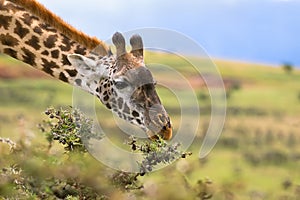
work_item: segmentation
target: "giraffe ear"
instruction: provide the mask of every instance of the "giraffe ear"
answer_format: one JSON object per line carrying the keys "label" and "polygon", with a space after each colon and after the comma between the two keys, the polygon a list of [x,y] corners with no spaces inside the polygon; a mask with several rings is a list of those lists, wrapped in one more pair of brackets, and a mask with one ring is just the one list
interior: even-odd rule
{"label": "giraffe ear", "polygon": [[69,54],[68,57],[69,62],[70,62],[75,69],[81,74],[84,75],[88,75],[95,74],[96,72],[96,65],[97,65],[95,61],[84,56],[77,54]]}
{"label": "giraffe ear", "polygon": [[98,66],[97,62],[91,59],[79,54],[70,54],[69,53],[68,58],[69,61],[72,65],[78,72],[80,74],[87,78],[89,80],[96,80],[108,76],[109,72],[106,68],[107,67],[99,66]]}

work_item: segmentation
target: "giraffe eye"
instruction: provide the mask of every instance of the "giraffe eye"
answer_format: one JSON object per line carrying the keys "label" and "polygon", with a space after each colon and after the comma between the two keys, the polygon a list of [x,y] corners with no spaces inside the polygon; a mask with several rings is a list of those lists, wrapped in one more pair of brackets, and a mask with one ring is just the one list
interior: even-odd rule
{"label": "giraffe eye", "polygon": [[127,82],[123,81],[119,81],[115,82],[115,84],[116,88],[120,90],[125,88],[129,86],[129,84]]}

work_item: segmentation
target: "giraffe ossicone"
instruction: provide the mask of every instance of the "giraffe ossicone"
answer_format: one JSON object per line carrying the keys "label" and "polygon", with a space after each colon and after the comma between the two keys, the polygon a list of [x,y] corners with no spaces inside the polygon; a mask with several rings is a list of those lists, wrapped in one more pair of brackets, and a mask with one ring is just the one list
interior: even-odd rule
{"label": "giraffe ossicone", "polygon": [[155,87],[156,83],[151,73],[144,64],[143,51],[144,52],[142,38],[138,35],[131,36],[130,43],[132,47],[131,52],[126,52],[125,45],[125,40],[122,34],[118,32],[113,35],[112,41],[116,48],[116,55],[98,56],[93,55],[92,58],[78,54],[69,54],[68,58],[73,67],[79,72],[75,80],[75,84],[81,88],[90,92],[98,97],[104,105],[119,117],[129,122],[138,126],[147,133],[150,138],[156,138],[158,134],[164,139],[169,140],[172,136],[172,129],[170,119],[157,94]]}

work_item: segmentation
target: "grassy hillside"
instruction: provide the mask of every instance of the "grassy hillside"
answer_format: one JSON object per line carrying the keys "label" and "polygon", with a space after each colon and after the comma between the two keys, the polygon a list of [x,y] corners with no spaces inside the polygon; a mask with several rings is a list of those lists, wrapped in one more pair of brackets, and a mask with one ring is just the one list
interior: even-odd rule
{"label": "grassy hillside", "polygon": [[268,109],[273,112],[276,111],[288,114],[299,114],[300,86],[300,71],[296,70],[291,73],[287,73],[280,67],[265,66],[248,63],[239,63],[229,62],[215,61],[216,65],[218,66],[223,77],[228,77],[237,79],[242,81],[242,89],[236,93],[229,103],[232,105],[240,106],[257,107],[263,109]]}
{"label": "grassy hillside", "polygon": [[[226,84],[227,96],[227,115],[224,129],[221,137],[212,152],[204,160],[199,160],[198,155],[201,144],[210,119],[210,100],[207,89],[202,79],[195,75],[197,71],[191,67],[187,60],[174,55],[151,53],[147,52],[146,57],[147,63],[160,63],[174,68],[189,80],[198,99],[199,107],[203,110],[196,139],[189,149],[194,154],[185,160],[180,160],[165,168],[144,177],[139,180],[144,183],[144,189],[126,192],[118,190],[106,182],[103,187],[96,188],[98,192],[112,198],[124,198],[133,195],[138,198],[153,199],[193,199],[196,193],[201,200],[201,190],[213,195],[212,199],[300,199],[300,193],[300,101],[300,70],[295,70],[287,74],[282,68],[249,63],[219,60],[213,60]],[[59,107],[67,107],[72,104],[72,87],[66,84],[38,74],[27,78],[27,74],[35,74],[37,71],[5,57],[0,57],[0,70],[11,75],[0,78],[0,137],[8,137],[15,141],[26,140],[31,149],[41,149],[47,147],[47,142],[36,126],[46,117],[43,113],[48,106]],[[93,188],[103,180],[98,176],[103,176],[100,171],[106,168],[87,155],[77,160],[75,154],[71,163],[78,168],[70,170],[70,177],[73,171],[82,182]],[[165,106],[170,113],[175,129],[180,121],[180,112],[178,100],[174,94],[162,86],[158,86],[158,92]],[[39,155],[44,162],[51,163],[49,174],[55,173],[58,177],[65,177],[56,174],[60,167],[66,167],[66,162],[61,149],[52,148],[48,155],[34,154],[38,159]],[[24,163],[29,174],[40,181],[49,178],[43,173],[48,170],[40,161],[31,159],[29,163]],[[179,92],[184,95],[185,91],[174,77],[168,75],[169,71],[157,73],[155,78],[175,88]],[[10,160],[6,160],[9,150],[6,144],[0,144],[0,154],[4,156],[0,161],[0,168],[5,168],[12,164]],[[205,64],[201,58],[192,58],[195,63]],[[4,191],[0,180],[0,199]],[[36,174],[30,171],[30,167],[40,171]],[[114,127],[110,127],[113,134],[117,131]]]}

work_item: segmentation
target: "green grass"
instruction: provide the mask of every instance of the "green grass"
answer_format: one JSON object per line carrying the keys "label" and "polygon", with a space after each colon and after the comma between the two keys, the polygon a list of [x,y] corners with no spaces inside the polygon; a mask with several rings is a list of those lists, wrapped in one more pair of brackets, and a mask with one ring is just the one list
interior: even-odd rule
{"label": "green grass", "polygon": [[[228,101],[228,107],[254,108],[261,109],[268,113],[278,112],[295,115],[300,112],[300,77],[300,70],[295,69],[289,74],[284,71],[281,67],[275,67],[257,64],[237,62],[217,60],[197,59],[191,57],[188,59],[205,71],[200,73],[205,74],[206,68],[210,68],[216,65],[223,78],[227,80],[238,80],[240,85],[240,89],[233,91]],[[182,74],[185,78],[189,79],[195,76],[195,74],[199,74],[193,65],[186,60],[178,56],[174,55],[158,54],[152,52],[146,53],[146,60],[150,63],[162,63],[162,64],[173,68],[178,72]],[[157,74],[157,79],[170,84],[170,85],[176,83],[176,79],[170,75],[168,71],[163,71]],[[195,88],[196,94],[200,94],[197,92],[205,92],[206,88]],[[201,101],[202,105],[208,103]],[[168,99],[166,94],[167,97],[161,99]]]}
{"label": "green grass", "polygon": [[[185,160],[186,167],[184,172],[178,170],[179,163],[175,163],[168,167],[158,171],[141,179],[141,181],[148,184],[153,183],[156,188],[156,199],[175,198],[179,189],[183,190],[177,195],[179,199],[185,195],[187,199],[191,198],[187,192],[193,190],[185,187],[186,183],[193,188],[197,187],[197,180],[204,180],[206,176],[213,181],[213,199],[226,199],[225,196],[230,194],[236,199],[251,199],[251,195],[258,194],[263,195],[263,199],[277,199],[285,195],[293,199],[300,198],[296,191],[300,190],[300,174],[299,170],[300,160],[293,157],[296,152],[300,155],[299,145],[300,141],[300,78],[300,70],[295,70],[290,74],[285,73],[281,68],[249,63],[215,60],[216,64],[224,79],[238,80],[241,88],[230,91],[230,95],[227,100],[228,106],[228,114],[225,125],[225,129],[217,145],[209,155],[206,161],[199,162],[198,155],[202,140],[201,136],[206,127],[210,117],[207,112],[201,116],[198,137],[190,149],[194,154]],[[0,79],[0,137],[8,137],[14,140],[24,139],[24,135],[36,135],[31,148],[37,148],[46,143],[36,127],[45,117],[42,112],[49,106],[59,107],[72,105],[72,88],[64,83],[50,79],[28,79],[24,77],[20,79]],[[175,55],[157,54],[149,52],[145,55],[149,63],[163,63],[174,68],[181,73],[188,79],[194,78],[196,72],[187,61]],[[179,99],[171,91],[158,85],[158,93],[164,105],[170,112],[175,127],[177,127],[180,120]],[[271,152],[278,152],[283,154],[287,159],[284,163],[274,164],[272,160],[268,162],[264,159],[259,161],[257,165],[250,164],[244,153],[249,153],[253,156],[264,156]],[[96,170],[91,170],[96,165],[95,169],[104,168],[98,166],[96,161],[87,156],[77,167],[83,167],[84,173],[81,173],[81,178],[93,179],[97,174]],[[173,77],[168,76],[168,71],[161,71],[156,78],[170,84],[174,83]],[[13,70],[19,70],[18,62],[9,59],[0,57],[0,64],[5,65],[13,65]],[[104,191],[108,191],[111,196],[115,191],[118,198],[121,193],[106,182]],[[105,119],[109,129],[115,131],[108,114],[99,114],[101,119]],[[211,99],[198,98],[198,102],[201,108],[209,106]],[[196,95],[207,94],[207,89],[203,87],[193,88]],[[173,85],[179,95],[185,96],[188,92],[177,85]],[[60,148],[51,150],[59,155],[55,162],[64,157]],[[293,183],[290,188],[284,189],[282,185],[285,180],[289,180]],[[7,151],[7,146],[0,144],[0,154],[5,155]],[[295,135],[294,146],[289,145],[288,140],[291,134]],[[151,195],[141,192],[144,199],[153,199]],[[194,62],[210,64],[206,61],[193,58]],[[192,99],[185,99],[184,103],[188,105],[192,103]],[[268,139],[268,132],[271,132],[273,140]],[[238,114],[234,113],[233,109],[239,109]],[[52,164],[55,169],[61,166]],[[42,155],[45,160],[48,155]],[[132,195],[138,195],[133,190]],[[49,156],[50,160],[55,158]],[[44,168],[40,166],[40,171]]]}
{"label": "green grass", "polygon": [[53,104],[55,105],[60,104],[70,104],[71,100],[72,91],[72,87],[60,82],[52,86],[54,82],[53,80],[40,80],[36,79],[36,80],[19,79],[17,80],[0,80],[0,89],[2,94],[0,98],[2,105],[9,106],[21,105],[25,107],[42,107]]}
{"label": "green grass", "polygon": [[285,89],[284,87],[266,87],[262,86],[260,87],[256,87],[244,89],[234,92],[231,96],[228,102],[228,105],[237,107],[246,108],[250,108],[250,107],[259,109],[264,110],[269,113],[274,112],[287,113],[297,115],[300,111],[300,107],[296,105],[300,103],[297,91],[289,88]]}

